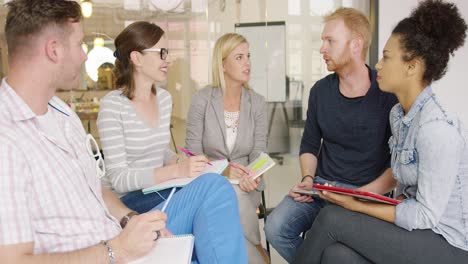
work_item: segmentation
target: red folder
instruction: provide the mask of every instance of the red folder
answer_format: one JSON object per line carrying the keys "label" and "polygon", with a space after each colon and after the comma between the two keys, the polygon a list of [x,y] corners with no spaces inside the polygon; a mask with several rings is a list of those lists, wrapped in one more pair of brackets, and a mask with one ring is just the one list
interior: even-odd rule
{"label": "red folder", "polygon": [[388,204],[395,205],[399,204],[401,202],[398,200],[394,199],[384,196],[370,192],[362,191],[353,189],[337,187],[318,184],[313,184],[314,189],[322,191],[327,191],[340,194],[349,195],[357,198],[363,200],[382,203]]}

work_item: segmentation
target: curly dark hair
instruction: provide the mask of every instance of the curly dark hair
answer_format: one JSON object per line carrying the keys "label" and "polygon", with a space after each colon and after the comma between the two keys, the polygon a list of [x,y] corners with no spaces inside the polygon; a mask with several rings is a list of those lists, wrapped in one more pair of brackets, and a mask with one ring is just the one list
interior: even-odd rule
{"label": "curly dark hair", "polygon": [[446,72],[449,58],[459,47],[463,46],[466,35],[467,28],[467,24],[460,14],[458,9],[455,4],[444,2],[440,0],[428,0],[420,3],[412,12],[410,16],[400,21],[394,29],[392,34],[397,35],[400,39],[401,46],[405,54],[402,59],[405,61],[409,61],[415,58],[419,58],[423,60],[425,64],[425,68],[423,76],[423,81],[427,85],[443,77]]}

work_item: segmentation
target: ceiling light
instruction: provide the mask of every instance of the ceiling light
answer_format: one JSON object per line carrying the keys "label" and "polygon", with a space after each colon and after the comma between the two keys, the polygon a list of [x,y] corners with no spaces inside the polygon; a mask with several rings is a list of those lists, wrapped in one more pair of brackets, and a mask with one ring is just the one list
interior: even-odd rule
{"label": "ceiling light", "polygon": [[94,43],[94,47],[103,47],[104,45],[104,39],[100,37],[96,37],[94,40],[93,45]]}
{"label": "ceiling light", "polygon": [[93,10],[93,5],[91,1],[91,0],[82,0],[81,4],[81,8],[83,16],[86,18],[87,18],[91,17]]}

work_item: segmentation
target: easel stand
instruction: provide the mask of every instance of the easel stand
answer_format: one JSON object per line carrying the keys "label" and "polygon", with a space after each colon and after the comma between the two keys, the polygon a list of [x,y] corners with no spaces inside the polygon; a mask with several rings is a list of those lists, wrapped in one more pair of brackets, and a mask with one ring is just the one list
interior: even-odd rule
{"label": "easel stand", "polygon": [[[273,123],[275,112],[276,112],[277,104],[281,104],[285,120],[287,130],[288,128],[289,130],[289,121],[288,116],[285,105],[285,102],[273,102],[273,106],[270,117],[271,117],[269,122],[268,131],[268,137],[270,134]],[[277,160],[279,165],[283,165],[284,159],[284,157],[278,152],[272,152],[268,154],[270,155],[270,157]]]}

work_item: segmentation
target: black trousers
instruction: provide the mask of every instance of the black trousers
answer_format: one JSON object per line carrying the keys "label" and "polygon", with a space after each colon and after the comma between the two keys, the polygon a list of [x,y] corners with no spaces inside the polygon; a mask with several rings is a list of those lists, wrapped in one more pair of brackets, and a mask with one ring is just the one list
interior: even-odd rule
{"label": "black trousers", "polygon": [[403,264],[420,263],[428,264],[435,263],[468,263],[468,252],[451,245],[440,235],[429,229],[408,231],[395,225],[364,214],[353,212],[335,205],[329,205],[321,210],[312,227],[307,233],[306,237],[299,250],[294,263],[298,264],[307,263],[344,263],[348,264],[361,263]]}

